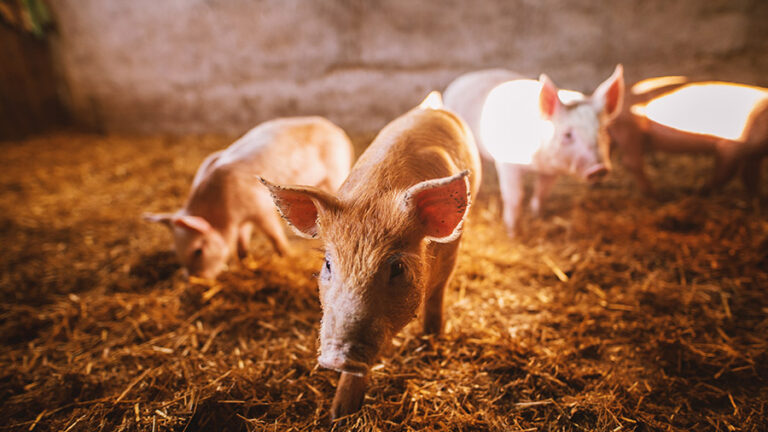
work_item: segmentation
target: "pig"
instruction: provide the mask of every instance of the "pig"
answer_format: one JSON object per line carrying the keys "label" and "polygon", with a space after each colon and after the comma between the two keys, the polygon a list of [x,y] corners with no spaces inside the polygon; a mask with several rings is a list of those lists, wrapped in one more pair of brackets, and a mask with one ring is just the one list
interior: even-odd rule
{"label": "pig", "polygon": [[482,108],[489,93],[497,86],[505,82],[525,78],[524,76],[510,70],[498,68],[471,72],[463,75],[451,82],[443,94],[445,105],[460,115],[470,128],[481,156],[485,160],[494,161],[493,157],[483,145],[482,138],[479,134]]}
{"label": "pig", "polygon": [[644,165],[644,155],[648,150],[676,153],[706,153],[715,155],[715,168],[712,176],[700,190],[704,194],[720,188],[732,178],[740,166],[742,171],[742,180],[749,195],[758,195],[759,176],[762,159],[768,152],[768,89],[716,81],[695,82],[680,76],[650,78],[636,83],[631,89],[620,114],[609,124],[608,129],[612,143],[622,154],[622,163],[635,176],[642,193],[651,197],[656,193],[645,172]]}
{"label": "pig", "polygon": [[477,193],[481,176],[480,158],[471,133],[466,125],[458,116],[444,108],[437,93],[432,93],[425,102],[386,125],[356,163],[336,195],[314,187],[277,185],[263,178],[281,215],[299,236],[324,238],[325,260],[318,278],[322,313],[318,362],[321,366],[342,372],[331,408],[331,417],[336,418],[356,411],[361,407],[365,392],[367,372],[381,351],[404,326],[422,312],[424,333],[439,334],[443,328],[442,297],[454,270],[463,224],[473,196]]}
{"label": "pig", "polygon": [[329,192],[335,191],[349,173],[353,153],[350,140],[342,129],[322,117],[295,117],[275,119],[258,125],[227,148],[209,155],[197,170],[185,206],[176,212],[159,214],[145,213],[144,218],[149,221],[162,223],[171,229],[178,258],[189,275],[213,280],[224,269],[235,251],[241,259],[246,256],[253,228],[258,227],[266,234],[278,254],[283,255],[291,251],[278,215],[273,206],[269,191],[257,180],[257,175],[264,175],[284,183],[299,183],[313,185]]}
{"label": "pig", "polygon": [[460,77],[450,84],[446,91],[446,106],[467,119],[482,152],[495,161],[503,203],[503,219],[509,236],[514,237],[523,196],[522,172],[531,170],[537,174],[530,206],[533,214],[537,216],[558,175],[569,174],[594,182],[610,171],[611,167],[606,124],[620,111],[624,91],[623,68],[618,64],[613,74],[588,97],[578,92],[559,89],[545,74],[538,81],[520,78],[514,72],[496,69],[471,73]]}

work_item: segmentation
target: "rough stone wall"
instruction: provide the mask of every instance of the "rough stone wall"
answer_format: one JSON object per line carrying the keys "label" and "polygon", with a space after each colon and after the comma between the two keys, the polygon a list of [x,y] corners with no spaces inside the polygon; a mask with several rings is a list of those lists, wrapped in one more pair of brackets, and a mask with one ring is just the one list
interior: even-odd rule
{"label": "rough stone wall", "polygon": [[350,131],[372,131],[419,102],[430,89],[441,89],[462,72],[489,67],[508,67],[534,77],[545,70],[559,85],[588,92],[609,75],[615,63],[623,62],[629,81],[662,74],[685,74],[697,78],[714,78],[768,86],[768,2],[761,0],[620,0],[608,2],[592,0],[164,0],[50,0],[60,30],[53,43],[72,111],[79,123],[107,131],[136,132],[243,132],[257,123],[276,116],[315,114],[325,115]]}

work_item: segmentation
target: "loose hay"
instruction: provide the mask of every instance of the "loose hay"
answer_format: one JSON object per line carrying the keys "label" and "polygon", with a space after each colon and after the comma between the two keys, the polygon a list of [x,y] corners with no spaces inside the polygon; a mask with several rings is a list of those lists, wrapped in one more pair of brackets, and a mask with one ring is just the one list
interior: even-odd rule
{"label": "loose hay", "polygon": [[142,210],[174,210],[184,200],[193,172],[206,154],[229,143],[223,137],[167,138],[57,134],[1,146],[0,284],[0,391],[2,430],[130,431],[137,430],[513,430],[765,430],[768,413],[768,300],[768,223],[741,196],[737,185],[711,198],[691,197],[696,179],[704,180],[707,160],[680,156],[657,158],[651,171],[660,187],[670,186],[659,201],[642,199],[621,171],[591,190],[567,179],[560,182],[541,219],[524,218],[519,240],[507,241],[500,220],[495,181],[490,173],[467,226],[457,271],[446,297],[447,334],[438,338],[421,336],[417,324],[405,328],[373,371],[363,411],[332,424],[328,413],[338,373],[316,368],[317,333],[320,311],[314,274],[321,265],[320,243],[295,240],[296,257],[276,258],[262,237],[253,240],[253,256],[212,283],[183,280],[165,229],[139,221]]}

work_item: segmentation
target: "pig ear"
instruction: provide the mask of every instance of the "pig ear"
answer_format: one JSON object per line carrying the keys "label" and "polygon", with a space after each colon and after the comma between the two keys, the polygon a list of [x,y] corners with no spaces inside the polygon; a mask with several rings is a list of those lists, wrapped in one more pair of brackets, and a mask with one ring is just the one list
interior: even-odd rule
{"label": "pig ear", "polygon": [[142,213],[142,218],[146,221],[158,223],[161,223],[170,228],[174,219],[175,215],[171,213]]}
{"label": "pig ear", "polygon": [[440,92],[436,91],[431,91],[421,103],[418,108],[425,109],[431,109],[436,110],[444,108],[444,104],[442,96]]}
{"label": "pig ear", "polygon": [[208,232],[213,230],[213,229],[207,220],[203,218],[198,216],[182,215],[183,216],[173,217],[173,223],[174,225],[195,231],[197,231],[204,234]]}
{"label": "pig ear", "polygon": [[306,238],[315,238],[319,235],[317,220],[319,213],[339,206],[338,200],[333,196],[317,188],[305,186],[282,186],[273,184],[258,176],[259,181],[267,187],[280,214],[297,235]]}
{"label": "pig ear", "polygon": [[444,243],[453,241],[460,235],[463,222],[470,204],[468,175],[470,171],[466,170],[453,176],[425,181],[417,184],[407,190],[403,202],[403,206],[406,211],[414,213],[422,225],[425,237],[433,241]]}
{"label": "pig ear", "polygon": [[599,85],[593,94],[591,99],[594,106],[600,111],[604,111],[607,115],[609,119],[615,117],[621,109],[624,95],[624,87],[623,66],[618,64],[613,73],[608,79]]}
{"label": "pig ear", "polygon": [[557,111],[561,108],[562,104],[561,100],[559,98],[558,93],[559,89],[547,75],[543,74],[539,77],[539,81],[542,85],[539,98],[540,113],[545,120],[551,119]]}

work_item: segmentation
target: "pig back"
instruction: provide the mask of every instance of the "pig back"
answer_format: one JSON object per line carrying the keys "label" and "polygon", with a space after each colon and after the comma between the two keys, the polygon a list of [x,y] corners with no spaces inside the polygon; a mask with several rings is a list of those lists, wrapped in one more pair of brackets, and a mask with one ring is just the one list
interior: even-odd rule
{"label": "pig back", "polygon": [[458,114],[467,124],[474,136],[477,147],[483,157],[490,159],[491,157],[485,149],[479,134],[480,120],[483,106],[488,95],[493,88],[507,81],[524,78],[521,74],[505,69],[487,69],[468,73],[459,77],[449,84],[444,93],[445,106]]}
{"label": "pig back", "polygon": [[386,125],[355,164],[349,176],[339,190],[339,197],[343,199],[356,199],[362,196],[379,196],[389,191],[402,191],[421,181],[449,176],[464,170],[470,170],[469,180],[472,197],[478,192],[481,176],[481,168],[479,154],[472,135],[467,126],[456,114],[444,109],[426,109],[416,108]]}
{"label": "pig back", "polygon": [[741,143],[745,141],[751,119],[758,119],[761,102],[768,98],[768,90],[758,87],[715,81],[689,83],[655,98],[643,104],[636,104],[631,107],[632,113],[647,132],[655,136],[660,134],[659,130],[665,131],[667,135],[676,135],[694,140],[713,142],[722,141]]}
{"label": "pig back", "polygon": [[206,159],[206,173],[193,187],[185,207],[188,213],[205,217],[215,226],[225,225],[228,220],[237,219],[237,214],[247,215],[259,211],[265,201],[271,209],[271,201],[262,199],[268,196],[267,190],[257,181],[257,176],[263,176],[284,184],[297,184],[318,185],[327,178],[330,170],[348,170],[352,153],[351,143],[345,133],[331,122],[320,117],[296,117],[276,119],[263,123],[251,130],[226,149],[218,153],[218,157]]}
{"label": "pig back", "polygon": [[259,175],[284,184],[299,184],[316,185],[325,179],[328,169],[339,169],[336,165],[349,167],[352,154],[351,144],[346,134],[337,126],[323,117],[305,117],[281,118],[263,123],[250,131],[232,145],[221,155],[216,163],[214,168],[240,172],[249,175]]}

